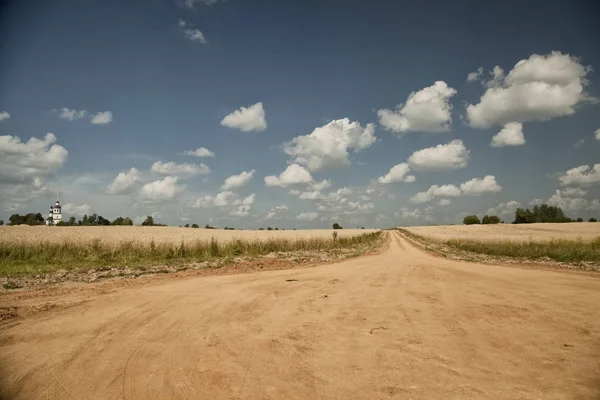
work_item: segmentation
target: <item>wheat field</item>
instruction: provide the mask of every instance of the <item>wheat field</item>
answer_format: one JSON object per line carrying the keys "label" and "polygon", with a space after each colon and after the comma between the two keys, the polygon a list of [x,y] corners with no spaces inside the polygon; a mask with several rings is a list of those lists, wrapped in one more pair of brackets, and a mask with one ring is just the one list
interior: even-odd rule
{"label": "wheat field", "polygon": [[515,242],[545,242],[560,239],[575,240],[579,239],[590,240],[600,237],[600,223],[537,223],[533,224],[507,224],[485,225],[457,225],[401,227],[412,233],[430,239],[443,241],[454,240],[472,240],[482,242],[510,241]]}
{"label": "wheat field", "polygon": [[[331,238],[333,229],[260,231],[250,230],[228,230],[195,228],[136,226],[96,226],[74,227],[32,226],[20,225],[18,226],[0,226],[0,242],[9,243],[33,243],[46,242],[50,243],[79,242],[88,242],[94,240],[99,240],[103,243],[138,242],[172,243],[191,242],[200,240],[209,241],[214,237],[220,244],[238,240],[248,241],[278,239],[319,239]],[[337,229],[338,237],[350,237],[379,231],[376,229]]]}

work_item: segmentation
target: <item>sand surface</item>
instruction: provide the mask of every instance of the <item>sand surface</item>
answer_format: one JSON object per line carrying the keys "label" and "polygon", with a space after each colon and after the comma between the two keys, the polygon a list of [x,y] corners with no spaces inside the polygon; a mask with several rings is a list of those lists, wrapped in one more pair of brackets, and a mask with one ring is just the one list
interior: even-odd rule
{"label": "sand surface", "polygon": [[395,231],[388,249],[378,254],[307,269],[259,272],[238,275],[167,279],[144,286],[128,285],[127,280],[33,292],[0,294],[0,304],[7,307],[35,307],[38,313],[0,323],[0,399],[563,399],[599,399],[600,395],[600,282],[598,275],[461,262],[435,257],[418,249]]}
{"label": "sand surface", "polygon": [[486,241],[506,240],[515,241],[546,241],[554,239],[569,239],[576,240],[580,238],[584,240],[589,240],[600,237],[600,223],[587,223],[547,223],[525,224],[467,225],[428,226],[408,227],[403,227],[411,232],[428,238],[445,241],[451,239],[468,239]]}
{"label": "sand surface", "polygon": [[[162,227],[128,226],[101,226],[69,227],[23,226],[0,226],[0,241],[31,242],[47,241],[52,242],[61,242],[77,240],[88,240],[98,239],[104,242],[136,241],[149,242],[153,240],[157,242],[169,242],[178,243],[182,241],[205,240],[210,241],[213,236],[219,241],[229,241],[238,239],[247,240],[277,238],[293,239],[298,238],[331,238],[334,229],[270,231],[206,229],[200,228]],[[343,229],[338,231],[338,237],[352,236],[379,231],[376,229]]]}

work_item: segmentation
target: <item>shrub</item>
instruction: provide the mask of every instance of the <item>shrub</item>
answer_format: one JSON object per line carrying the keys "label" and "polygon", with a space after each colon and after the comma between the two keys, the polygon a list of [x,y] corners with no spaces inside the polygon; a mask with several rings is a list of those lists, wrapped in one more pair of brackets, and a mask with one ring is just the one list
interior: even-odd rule
{"label": "shrub", "polygon": [[595,218],[590,218],[588,222],[597,222],[597,219]]}
{"label": "shrub", "polygon": [[582,217],[578,217],[580,218],[577,218],[576,222],[583,222],[583,218]]}
{"label": "shrub", "polygon": [[475,215],[468,215],[463,219],[463,223],[466,225],[479,224],[481,223],[479,218]]}
{"label": "shrub", "polygon": [[500,221],[499,217],[495,216],[491,216],[485,215],[482,220],[481,223],[484,224],[499,224],[500,222]]}
{"label": "shrub", "polygon": [[199,228],[199,225],[194,223],[194,224],[191,225],[191,228]]}
{"label": "shrub", "polygon": [[333,224],[333,228],[334,230],[337,229],[343,229],[342,226],[338,225],[340,224],[336,222],[336,223]]}
{"label": "shrub", "polygon": [[185,224],[184,226],[185,228],[189,228],[191,226],[189,224]]}

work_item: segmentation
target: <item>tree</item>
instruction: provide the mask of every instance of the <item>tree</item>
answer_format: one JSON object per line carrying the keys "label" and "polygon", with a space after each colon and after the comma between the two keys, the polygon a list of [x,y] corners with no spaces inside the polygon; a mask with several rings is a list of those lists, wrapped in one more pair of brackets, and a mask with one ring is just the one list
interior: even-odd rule
{"label": "tree", "polygon": [[267,229],[269,231],[273,230],[273,228],[269,226]]}
{"label": "tree", "polygon": [[124,220],[125,219],[119,216],[112,222],[112,225],[123,225]]}
{"label": "tree", "polygon": [[479,224],[481,223],[479,219],[476,215],[469,215],[465,217],[464,216],[463,223],[466,225]]}
{"label": "tree", "polygon": [[261,231],[265,229],[263,227],[259,227],[258,230]]}
{"label": "tree", "polygon": [[[597,219],[592,217],[592,218],[589,219],[588,222],[597,222]],[[1,226],[3,224],[1,223],[0,223]],[[1,220],[0,222],[2,222]]]}
{"label": "tree", "polygon": [[73,217],[70,217],[68,221],[68,225],[73,226],[75,226],[77,223],[76,218],[72,216]]}
{"label": "tree", "polygon": [[144,226],[152,226],[154,225],[154,221],[152,216],[147,216],[147,218],[143,221],[141,225]]}
{"label": "tree", "polygon": [[484,224],[499,224],[500,222],[500,221],[499,217],[495,216],[491,216],[485,215],[482,220],[481,223]]}
{"label": "tree", "polygon": [[340,224],[336,222],[337,223],[334,223],[332,227],[333,227],[334,230],[341,229],[343,229],[342,226],[338,225]]}
{"label": "tree", "polygon": [[125,218],[124,219],[122,225],[132,226],[133,225],[133,221],[128,217],[127,217]]}
{"label": "tree", "polygon": [[188,228],[191,226],[189,224],[185,224],[184,227]]}
{"label": "tree", "polygon": [[194,223],[194,224],[191,225],[191,228],[199,228],[199,225]]}
{"label": "tree", "polygon": [[4,225],[4,221],[2,220],[0,220],[0,226]]}
{"label": "tree", "polygon": [[576,222],[583,222],[583,218],[582,217],[578,217],[580,218],[577,218]]}

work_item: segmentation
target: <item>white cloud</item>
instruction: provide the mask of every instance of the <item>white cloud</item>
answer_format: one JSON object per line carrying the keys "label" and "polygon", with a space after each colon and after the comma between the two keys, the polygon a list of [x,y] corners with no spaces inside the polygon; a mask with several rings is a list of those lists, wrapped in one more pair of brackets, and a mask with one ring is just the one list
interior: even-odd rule
{"label": "white cloud", "polygon": [[480,80],[481,77],[483,73],[483,68],[481,67],[479,67],[476,72],[472,72],[468,73],[466,81],[470,83],[473,82]]}
{"label": "white cloud", "polygon": [[278,176],[268,176],[264,178],[266,187],[272,187],[277,186],[286,188],[290,186],[301,184],[307,184],[312,183],[313,179],[309,171],[303,167],[297,164],[291,164]]}
{"label": "white cloud", "polygon": [[570,213],[570,214],[579,212],[588,207],[588,203],[586,199],[577,196],[582,194],[576,190],[578,189],[567,189],[562,191],[560,190],[556,190],[555,194],[547,200],[547,205],[559,207],[566,213]]}
{"label": "white cloud", "polygon": [[589,185],[597,183],[600,183],[600,163],[592,166],[584,165],[579,166],[571,169],[567,171],[564,175],[558,177],[559,181],[562,186],[573,185]]}
{"label": "white cloud", "polygon": [[213,204],[218,207],[223,207],[228,205],[229,204],[229,200],[234,194],[233,192],[229,191],[224,191],[217,194],[214,199]]}
{"label": "white cloud", "polygon": [[167,201],[174,199],[176,196],[184,191],[186,187],[185,185],[176,185],[180,178],[176,176],[168,176],[163,179],[155,181],[144,185],[141,190],[139,197],[142,202],[151,203],[155,203]]}
{"label": "white cloud", "polygon": [[493,215],[500,216],[505,215],[507,216],[514,215],[516,209],[521,207],[521,204],[518,202],[513,200],[503,203],[499,203],[497,206],[489,208],[486,212],[486,214],[491,216]]}
{"label": "white cloud", "polygon": [[297,220],[306,221],[313,221],[317,218],[319,214],[316,212],[304,212],[299,214],[298,214],[296,218]]}
{"label": "white cloud", "polygon": [[505,124],[500,132],[493,136],[490,146],[495,147],[515,146],[519,146],[525,144],[525,141],[522,129],[522,123],[516,122],[512,122]]}
{"label": "white cloud", "polygon": [[9,119],[11,115],[7,112],[5,111],[1,111],[0,114],[0,122],[4,121]]}
{"label": "white cloud", "polygon": [[151,171],[157,174],[166,176],[173,175],[184,176],[188,177],[203,174],[209,174],[211,171],[209,167],[202,163],[198,165],[199,164],[188,164],[190,163],[177,164],[174,162],[169,162],[163,163],[162,161],[158,161],[152,164]]}
{"label": "white cloud", "polygon": [[370,147],[375,141],[374,124],[368,124],[363,129],[359,122],[352,122],[347,118],[332,121],[325,125],[317,128],[310,134],[294,137],[291,142],[284,144],[284,152],[292,158],[294,163],[305,165],[310,171],[315,171],[344,166],[350,164],[348,151],[352,150],[356,152]]}
{"label": "white cloud", "polygon": [[528,203],[530,207],[531,206],[540,205],[544,203],[543,199],[536,198]]}
{"label": "white cloud", "polygon": [[331,187],[332,183],[331,180],[329,180],[325,179],[320,182],[315,182],[310,185],[310,188],[316,191],[321,191],[330,187]]}
{"label": "white cloud", "polygon": [[432,185],[428,190],[424,192],[420,192],[413,196],[410,200],[413,203],[418,204],[428,202],[438,197],[458,197],[462,194],[460,189],[453,185]]}
{"label": "white cloud", "polygon": [[501,191],[501,187],[496,181],[495,176],[487,175],[482,179],[478,178],[474,178],[468,181],[461,184],[460,189],[464,195],[478,195],[486,193],[492,193]]}
{"label": "white cloud", "polygon": [[412,169],[420,171],[436,171],[448,169],[457,169],[466,167],[469,159],[470,153],[461,140],[457,139],[446,144],[442,144],[432,147],[416,151],[408,158],[408,163]]}
{"label": "white cloud", "polygon": [[112,183],[110,183],[107,189],[107,193],[116,195],[133,193],[137,184],[140,180],[140,173],[136,168],[132,168],[128,171],[124,171],[119,173],[115,178]]}
{"label": "white cloud", "polygon": [[400,217],[403,219],[419,219],[424,218],[424,219],[432,222],[433,218],[430,214],[432,213],[433,209],[429,207],[422,211],[416,208],[412,210],[406,207],[402,207],[399,211],[393,214]]}
{"label": "white cloud", "polygon": [[441,199],[438,203],[439,206],[447,206],[451,204],[451,200],[449,199]]}
{"label": "white cloud", "polygon": [[188,150],[183,152],[184,155],[192,156],[201,158],[204,157],[214,157],[215,153],[203,147],[201,147],[197,149],[192,151]]}
{"label": "white cloud", "polygon": [[417,92],[412,92],[407,99],[406,103],[397,105],[396,110],[382,109],[377,111],[380,123],[385,129],[398,133],[402,133],[411,131],[434,132],[438,132],[449,131],[452,123],[451,113],[452,109],[450,98],[458,92],[449,86],[443,81],[437,81],[431,86],[423,89]]}
{"label": "white cloud", "polygon": [[78,111],[73,109],[70,109],[65,107],[61,109],[59,116],[59,118],[64,119],[70,121],[74,121],[74,120],[86,118],[88,116],[88,112],[86,110],[82,110]]}
{"label": "white cloud", "polygon": [[214,197],[210,195],[206,195],[197,199],[195,203],[191,207],[196,209],[200,208],[206,208],[210,207],[214,205]]}
{"label": "white cloud", "polygon": [[593,199],[589,205],[587,209],[587,210],[596,211],[600,211],[600,199]]}
{"label": "white cloud", "polygon": [[243,107],[225,116],[221,122],[221,125],[227,127],[244,131],[263,131],[268,127],[265,118],[265,113],[262,101],[248,107]]}
{"label": "white cloud", "polygon": [[7,135],[0,137],[0,183],[11,183],[29,181],[37,177],[44,177],[52,175],[56,169],[60,168],[66,163],[68,155],[68,151],[62,146],[54,144],[56,141],[56,136],[51,133],[47,133],[43,140],[35,138],[31,138],[26,142],[21,142],[19,137]]}
{"label": "white cloud", "polygon": [[321,194],[320,191],[306,191],[308,192],[303,192],[299,194],[298,198],[304,200],[315,200],[321,198]]}
{"label": "white cloud", "polygon": [[241,204],[243,205],[238,206],[238,208],[230,212],[230,215],[238,217],[244,217],[248,215],[251,209],[251,205],[247,205]]}
{"label": "white cloud", "polygon": [[596,140],[600,140],[600,129],[597,129],[595,132],[595,138]]}
{"label": "white cloud", "polygon": [[576,148],[581,148],[584,144],[586,139],[581,139],[577,141],[572,145]]}
{"label": "white cloud", "polygon": [[252,170],[250,171],[243,171],[237,175],[233,175],[225,179],[224,184],[220,187],[224,190],[236,189],[241,187],[247,184],[252,178],[256,170]]}
{"label": "white cloud", "polygon": [[191,41],[196,41],[204,44],[207,43],[203,33],[198,29],[193,27],[193,24],[184,21],[180,19],[178,22],[178,26],[185,37],[187,39]]}
{"label": "white cloud", "polygon": [[252,205],[254,202],[255,198],[255,194],[254,193],[250,195],[242,200],[241,201],[241,205]]}
{"label": "white cloud", "polygon": [[378,178],[378,182],[382,184],[389,184],[399,182],[414,182],[416,179],[414,175],[407,175],[410,171],[410,166],[406,163],[402,163],[396,165],[391,168],[387,174]]}
{"label": "white cloud", "polygon": [[505,78],[499,66],[494,71],[494,79],[487,84],[488,88],[480,99],[478,104],[466,106],[467,116],[472,127],[479,128],[486,128],[492,125],[499,124],[503,125],[510,122],[521,122],[537,120],[543,121],[556,117],[565,116],[573,114],[580,103],[591,99],[584,90],[588,83],[585,77],[592,68],[581,65],[578,59],[569,55],[555,51],[546,55],[533,54],[528,59],[519,61]]}
{"label": "white cloud", "polygon": [[285,205],[279,205],[270,209],[265,218],[268,219],[276,219],[281,218],[280,214],[290,209]]}
{"label": "white cloud", "polygon": [[183,5],[190,9],[194,10],[195,8],[196,3],[203,3],[207,5],[213,5],[220,1],[224,1],[222,0],[183,0]]}
{"label": "white cloud", "polygon": [[587,191],[583,189],[579,188],[567,188],[563,190],[560,193],[566,197],[581,197],[586,195]]}
{"label": "white cloud", "polygon": [[67,203],[61,206],[61,208],[63,213],[70,216],[82,216],[90,213],[91,206],[88,204],[77,205],[72,203]]}
{"label": "white cloud", "polygon": [[112,111],[105,111],[103,112],[99,112],[94,115],[91,120],[91,123],[94,124],[104,125],[109,123],[113,121]]}

